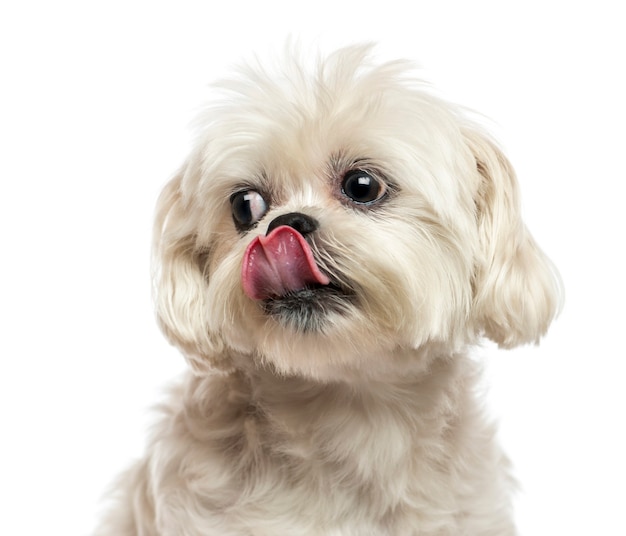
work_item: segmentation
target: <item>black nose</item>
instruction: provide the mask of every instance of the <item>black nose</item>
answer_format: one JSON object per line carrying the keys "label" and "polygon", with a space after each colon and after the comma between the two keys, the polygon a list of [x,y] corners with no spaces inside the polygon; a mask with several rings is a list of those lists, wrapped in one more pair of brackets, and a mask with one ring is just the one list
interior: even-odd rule
{"label": "black nose", "polygon": [[293,228],[304,236],[318,229],[319,225],[317,221],[311,217],[305,214],[296,212],[285,214],[277,217],[269,224],[266,235],[268,235],[276,228],[282,226],[288,226]]}

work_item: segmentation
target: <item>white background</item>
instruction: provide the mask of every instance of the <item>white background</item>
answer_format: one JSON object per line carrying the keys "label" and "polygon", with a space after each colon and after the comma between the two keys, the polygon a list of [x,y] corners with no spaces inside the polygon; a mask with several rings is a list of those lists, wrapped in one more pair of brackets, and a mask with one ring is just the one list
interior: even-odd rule
{"label": "white background", "polygon": [[149,247],[153,207],[160,188],[182,162],[190,145],[189,124],[211,81],[228,74],[230,65],[253,54],[281,48],[288,34],[326,50],[352,42],[378,41],[381,58],[407,57],[421,63],[424,75],[447,97],[486,114],[517,170],[522,184],[525,217],[536,238],[560,268],[568,292],[564,312],[542,345],[504,353],[484,348],[489,367],[489,408],[502,421],[501,436],[524,488],[516,504],[522,535],[625,535],[626,471],[625,409],[625,212],[623,198],[626,175],[624,16],[618,2],[538,1],[310,1],[132,2],[8,1],[0,11],[0,535],[85,535],[93,527],[99,497],[111,478],[142,450],[151,405],[158,400],[163,386],[185,366],[181,356],[163,340],[155,325],[150,298]]}

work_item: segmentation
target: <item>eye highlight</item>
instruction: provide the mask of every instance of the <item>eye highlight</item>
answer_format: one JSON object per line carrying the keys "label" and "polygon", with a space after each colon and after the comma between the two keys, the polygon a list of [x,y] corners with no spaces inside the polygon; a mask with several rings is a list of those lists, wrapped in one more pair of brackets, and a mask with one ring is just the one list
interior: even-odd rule
{"label": "eye highlight", "polygon": [[381,200],[387,194],[387,189],[386,184],[369,173],[363,170],[353,170],[346,173],[341,184],[341,192],[353,202],[357,204],[364,205],[372,204]]}
{"label": "eye highlight", "polygon": [[269,207],[266,201],[258,191],[254,190],[244,190],[233,194],[230,199],[231,205],[231,211],[234,222],[238,229],[243,230],[249,229],[257,223],[267,212]]}

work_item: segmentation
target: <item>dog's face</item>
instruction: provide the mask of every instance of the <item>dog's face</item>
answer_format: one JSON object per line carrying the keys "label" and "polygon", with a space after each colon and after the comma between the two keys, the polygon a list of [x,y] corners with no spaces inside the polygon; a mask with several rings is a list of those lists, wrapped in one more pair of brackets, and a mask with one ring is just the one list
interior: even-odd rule
{"label": "dog's face", "polygon": [[204,365],[229,367],[246,360],[269,363],[282,372],[328,377],[338,370],[376,368],[386,356],[406,355],[408,350],[435,348],[451,352],[485,334],[506,347],[538,339],[554,316],[558,301],[558,282],[548,261],[538,250],[520,220],[515,178],[501,152],[452,108],[404,79],[403,65],[368,66],[366,48],[350,48],[334,54],[309,76],[294,61],[274,76],[253,69],[233,85],[230,101],[207,112],[195,151],[161,196],[155,236],[157,309],[162,328],[199,369]]}

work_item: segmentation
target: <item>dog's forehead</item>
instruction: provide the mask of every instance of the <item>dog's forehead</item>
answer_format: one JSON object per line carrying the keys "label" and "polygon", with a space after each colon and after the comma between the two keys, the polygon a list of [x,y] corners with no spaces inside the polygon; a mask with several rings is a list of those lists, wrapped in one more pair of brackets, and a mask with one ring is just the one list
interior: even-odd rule
{"label": "dog's forehead", "polygon": [[352,64],[344,58],[337,64],[324,65],[323,69],[311,71],[298,66],[292,66],[281,73],[271,73],[249,69],[238,79],[227,83],[227,91],[198,123],[203,130],[210,124],[216,136],[226,136],[242,150],[265,145],[278,152],[282,161],[288,162],[290,154],[295,156],[295,162],[301,162],[309,153],[314,161],[320,152],[329,153],[328,146],[351,145],[376,137],[393,138],[424,134],[424,127],[435,128],[446,114],[445,105],[425,92],[423,84],[407,81],[404,71],[387,67],[365,67],[353,58]]}
{"label": "dog's forehead", "polygon": [[405,155],[421,146],[427,148],[431,140],[438,137],[436,122],[423,120],[423,113],[414,118],[415,110],[401,105],[385,106],[379,102],[376,106],[366,101],[360,102],[352,98],[345,102],[333,102],[306,107],[295,103],[270,97],[253,110],[247,110],[243,105],[225,109],[211,126],[207,136],[205,162],[223,162],[228,168],[233,166],[254,171],[262,170],[272,175],[298,175],[317,171],[339,161],[360,160],[367,159],[388,161],[396,156]]}

